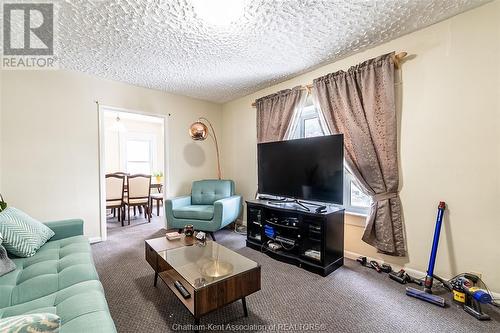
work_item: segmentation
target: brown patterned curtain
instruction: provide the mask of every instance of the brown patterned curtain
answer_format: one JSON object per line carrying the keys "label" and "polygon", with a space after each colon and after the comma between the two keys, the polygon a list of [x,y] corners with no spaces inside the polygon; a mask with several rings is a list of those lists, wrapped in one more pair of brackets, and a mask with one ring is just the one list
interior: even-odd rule
{"label": "brown patterned curtain", "polygon": [[274,94],[266,96],[256,100],[257,116],[257,139],[258,143],[284,140],[287,136],[293,117],[301,109],[305,102],[307,94],[301,87],[294,87],[296,88],[284,90]]}
{"label": "brown patterned curtain", "polygon": [[384,253],[397,256],[405,256],[405,249],[401,209],[401,202],[399,196],[399,182],[397,144],[397,132],[394,79],[395,69],[391,53],[364,62],[345,71],[332,73],[314,80],[314,90],[331,132],[344,134],[345,152],[345,159],[348,168],[359,182],[363,191],[372,198],[372,205],[362,239]]}

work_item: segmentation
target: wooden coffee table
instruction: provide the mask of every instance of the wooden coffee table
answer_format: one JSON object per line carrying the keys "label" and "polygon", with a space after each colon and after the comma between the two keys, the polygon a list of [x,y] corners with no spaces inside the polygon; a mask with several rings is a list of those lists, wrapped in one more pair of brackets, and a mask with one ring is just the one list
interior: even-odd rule
{"label": "wooden coffee table", "polygon": [[[154,285],[156,286],[158,277],[165,283],[190,312],[194,316],[196,325],[199,325],[199,321],[202,316],[226,305],[241,299],[245,316],[248,316],[245,297],[261,289],[261,268],[259,264],[213,241],[198,242],[192,237],[183,237],[182,239],[170,241],[163,237],[145,241],[146,260],[155,271]],[[174,284],[176,280],[180,282],[190,294],[190,298],[184,298]]]}

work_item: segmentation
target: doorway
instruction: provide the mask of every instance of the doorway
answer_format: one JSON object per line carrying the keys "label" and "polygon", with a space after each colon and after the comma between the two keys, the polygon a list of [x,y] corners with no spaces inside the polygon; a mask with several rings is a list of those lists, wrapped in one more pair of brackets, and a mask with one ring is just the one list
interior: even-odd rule
{"label": "doorway", "polygon": [[160,228],[164,226],[164,212],[163,207],[167,186],[167,173],[166,117],[148,114],[138,111],[134,111],[104,106],[99,106],[99,138],[100,156],[101,240],[106,240],[109,232],[120,232],[125,228],[133,227],[147,223],[158,223]]}

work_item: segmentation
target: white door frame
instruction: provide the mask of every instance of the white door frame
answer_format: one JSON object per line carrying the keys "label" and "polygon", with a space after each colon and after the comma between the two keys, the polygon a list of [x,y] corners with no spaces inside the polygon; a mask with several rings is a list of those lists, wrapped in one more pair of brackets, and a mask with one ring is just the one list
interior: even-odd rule
{"label": "white door frame", "polygon": [[105,135],[104,112],[112,112],[129,113],[154,117],[161,118],[163,121],[164,133],[164,153],[163,188],[164,202],[170,191],[169,181],[170,179],[170,169],[169,146],[167,142],[169,130],[169,119],[168,115],[157,114],[153,113],[117,107],[100,104],[98,102],[98,128],[99,154],[98,158],[99,170],[99,194],[100,238],[94,239],[94,242],[101,241],[105,241],[107,238],[106,203],[105,194]]}

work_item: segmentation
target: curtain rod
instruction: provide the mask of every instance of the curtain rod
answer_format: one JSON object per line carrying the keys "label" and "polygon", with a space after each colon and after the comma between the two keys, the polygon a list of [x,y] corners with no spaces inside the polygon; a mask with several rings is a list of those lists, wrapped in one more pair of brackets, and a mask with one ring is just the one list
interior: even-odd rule
{"label": "curtain rod", "polygon": [[[394,55],[392,56],[393,60],[396,69],[400,69],[401,68],[401,64],[404,62],[404,58],[407,56],[407,52],[401,52]],[[303,90],[307,90],[310,92],[313,88],[313,84],[307,84],[309,85],[305,85],[301,86],[302,91]],[[251,105],[253,106],[251,107],[256,107],[256,102],[254,101]]]}

